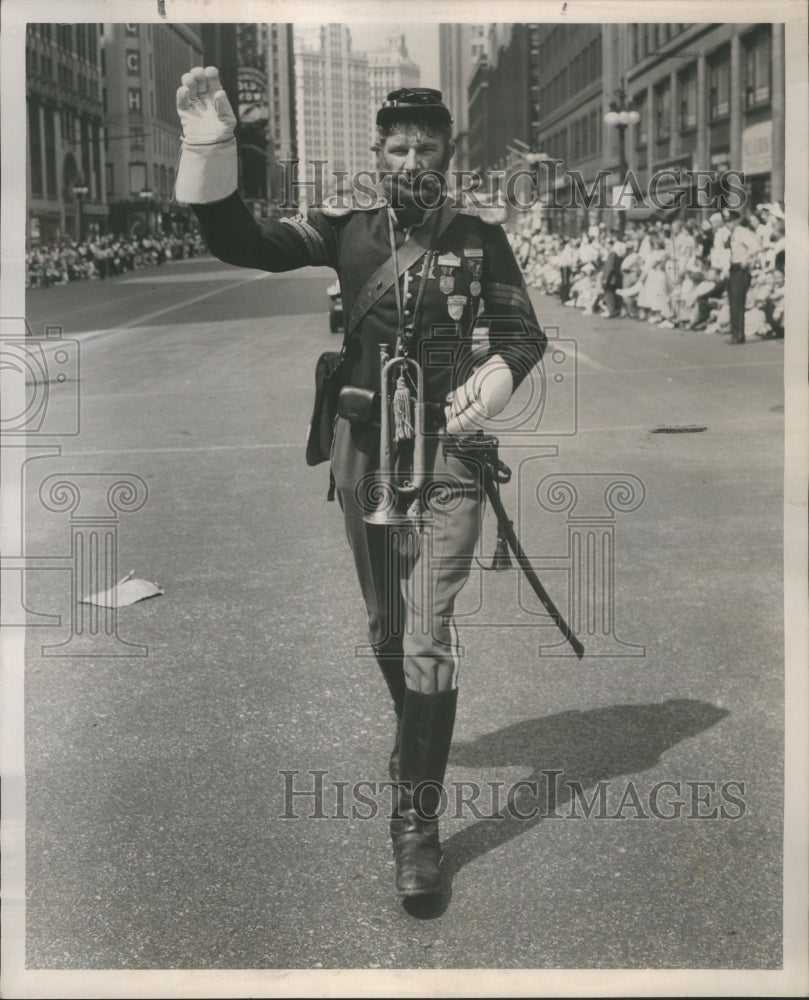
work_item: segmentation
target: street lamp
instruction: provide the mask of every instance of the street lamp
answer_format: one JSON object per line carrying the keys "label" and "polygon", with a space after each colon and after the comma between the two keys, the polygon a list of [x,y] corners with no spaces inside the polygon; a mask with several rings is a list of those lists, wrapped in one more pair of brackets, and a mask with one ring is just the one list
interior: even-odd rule
{"label": "street lamp", "polygon": [[76,234],[77,243],[81,243],[82,238],[83,208],[83,198],[87,196],[89,192],[88,187],[80,178],[72,189],[73,194],[77,201]]}
{"label": "street lamp", "polygon": [[[628,99],[623,84],[616,90],[615,99],[611,102],[603,120],[607,125],[617,127],[619,139],[619,175],[622,191],[627,177],[628,169],[626,151],[626,127],[635,124],[640,120],[640,114],[634,106],[632,100]],[[619,234],[623,237],[626,218],[623,205],[619,205]]]}

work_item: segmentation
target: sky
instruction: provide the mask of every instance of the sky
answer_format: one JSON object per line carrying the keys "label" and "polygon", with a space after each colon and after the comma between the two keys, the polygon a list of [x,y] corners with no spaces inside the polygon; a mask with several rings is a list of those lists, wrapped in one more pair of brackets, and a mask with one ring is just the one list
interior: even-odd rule
{"label": "sky", "polygon": [[393,33],[404,33],[410,58],[421,67],[421,85],[440,89],[438,23],[394,23],[376,24],[347,22],[351,32],[353,51],[369,51],[386,48],[389,36]]}

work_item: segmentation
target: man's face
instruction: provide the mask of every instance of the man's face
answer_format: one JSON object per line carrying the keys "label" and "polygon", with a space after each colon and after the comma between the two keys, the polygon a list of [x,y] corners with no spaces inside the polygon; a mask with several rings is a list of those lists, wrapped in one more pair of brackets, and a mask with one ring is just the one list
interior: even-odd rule
{"label": "man's face", "polygon": [[414,175],[427,170],[443,172],[447,169],[454,147],[452,143],[447,144],[443,135],[439,132],[421,125],[402,123],[394,126],[393,130],[385,139],[380,150],[383,168],[390,171],[405,172]]}
{"label": "man's face", "polygon": [[388,175],[383,177],[383,184],[390,202],[396,210],[404,210],[403,218],[411,214],[414,218],[425,209],[436,207],[440,202],[444,182],[443,177],[454,149],[453,143],[448,143],[442,133],[422,124],[403,122],[394,126],[393,130],[382,142],[379,153],[381,168]]}

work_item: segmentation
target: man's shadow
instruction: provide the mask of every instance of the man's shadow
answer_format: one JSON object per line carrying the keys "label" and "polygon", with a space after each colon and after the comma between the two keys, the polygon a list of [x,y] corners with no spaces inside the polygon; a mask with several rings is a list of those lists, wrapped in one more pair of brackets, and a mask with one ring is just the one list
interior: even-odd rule
{"label": "man's shadow", "polygon": [[[505,790],[501,790],[500,811],[504,819],[480,819],[450,837],[444,844],[442,893],[406,901],[410,914],[427,919],[441,915],[450,903],[452,879],[466,864],[534,828],[549,813],[548,788],[556,787],[555,808],[560,815],[569,815],[573,805],[563,808],[573,795],[567,783],[578,783],[586,793],[600,781],[649,769],[658,763],[662,754],[680,741],[710,728],[727,715],[728,711],[703,701],[677,699],[658,704],[618,705],[585,711],[570,711],[543,718],[528,719],[453,747],[449,764],[466,768],[503,768],[528,764],[533,771],[523,780],[537,784],[538,796],[518,794],[513,813],[506,806]],[[492,801],[481,799],[477,805],[484,817],[492,814]],[[450,784],[447,815],[453,815],[455,807]],[[536,815],[527,819],[519,817],[536,807]],[[555,778],[547,774],[552,771],[562,772]]]}

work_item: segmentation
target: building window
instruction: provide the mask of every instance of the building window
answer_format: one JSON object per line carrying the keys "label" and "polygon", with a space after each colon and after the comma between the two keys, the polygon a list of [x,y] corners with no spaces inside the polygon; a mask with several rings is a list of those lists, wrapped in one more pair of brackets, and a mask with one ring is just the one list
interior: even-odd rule
{"label": "building window", "polygon": [[709,119],[714,120],[728,116],[730,107],[730,49],[726,46],[711,57],[709,64]]}
{"label": "building window", "polygon": [[664,139],[669,137],[670,133],[670,123],[671,119],[670,110],[670,81],[667,79],[655,87],[654,95],[655,101],[655,134],[658,139]]}
{"label": "building window", "polygon": [[771,84],[771,37],[770,28],[754,32],[745,38],[744,69],[745,107],[750,108],[770,102]]}
{"label": "building window", "polygon": [[106,193],[108,198],[112,197],[115,193],[114,186],[114,165],[110,162],[105,163],[106,183]]}
{"label": "building window", "polygon": [[695,128],[697,124],[697,84],[696,65],[679,76],[679,124],[680,132]]}
{"label": "building window", "polygon": [[43,190],[42,155],[40,127],[40,109],[38,103],[34,100],[29,100],[29,109],[30,162],[31,172],[31,189],[33,195],[41,195]]}
{"label": "building window", "polygon": [[143,151],[145,146],[144,129],[138,126],[132,126],[130,130],[130,147],[132,151]]}
{"label": "building window", "polygon": [[138,199],[140,191],[146,188],[147,182],[146,164],[142,162],[130,162],[129,167],[129,184],[130,196]]}

